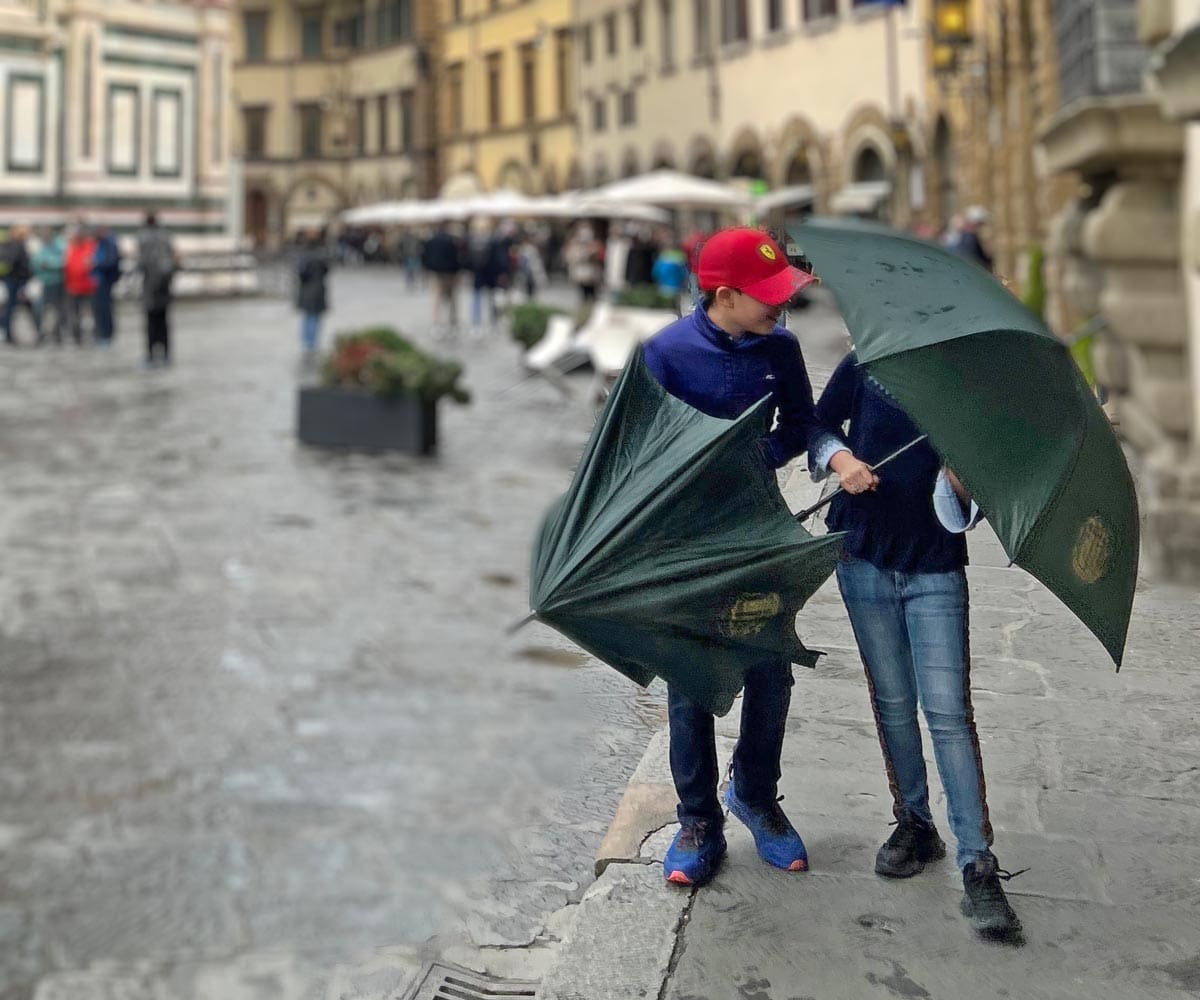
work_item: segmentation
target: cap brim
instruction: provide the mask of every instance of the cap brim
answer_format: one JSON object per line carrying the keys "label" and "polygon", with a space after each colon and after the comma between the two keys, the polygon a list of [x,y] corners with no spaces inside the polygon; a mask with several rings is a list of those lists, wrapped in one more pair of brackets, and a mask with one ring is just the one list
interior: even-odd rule
{"label": "cap brim", "polygon": [[785,304],[796,294],[817,281],[815,276],[796,267],[790,266],[770,277],[742,288],[743,293],[769,306],[779,306]]}

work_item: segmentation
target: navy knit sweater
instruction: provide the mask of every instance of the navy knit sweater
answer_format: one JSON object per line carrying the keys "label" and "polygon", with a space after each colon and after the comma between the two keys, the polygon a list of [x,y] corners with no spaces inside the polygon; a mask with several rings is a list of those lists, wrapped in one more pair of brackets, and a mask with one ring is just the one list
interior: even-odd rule
{"label": "navy knit sweater", "polygon": [[[879,470],[880,483],[876,491],[855,495],[841,493],[832,501],[826,523],[831,530],[847,532],[844,553],[867,561],[881,569],[912,573],[952,571],[968,563],[965,537],[945,530],[934,513],[932,495],[942,460],[927,442],[920,443]],[[873,465],[922,434],[909,417],[857,366],[855,354],[850,354],[837,366],[816,406],[817,418],[824,428],[840,436],[857,458]]]}

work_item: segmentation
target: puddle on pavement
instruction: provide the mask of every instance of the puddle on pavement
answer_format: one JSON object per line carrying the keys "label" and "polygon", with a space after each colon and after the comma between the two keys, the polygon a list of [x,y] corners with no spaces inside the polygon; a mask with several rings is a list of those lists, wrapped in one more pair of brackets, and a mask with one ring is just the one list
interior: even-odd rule
{"label": "puddle on pavement", "polygon": [[489,573],[484,575],[480,578],[483,582],[493,586],[502,587],[511,587],[516,585],[517,581],[515,577],[510,574],[504,573]]}
{"label": "puddle on pavement", "polygon": [[516,651],[519,657],[539,663],[547,665],[573,668],[585,666],[589,661],[587,654],[574,650],[540,646],[527,646]]}

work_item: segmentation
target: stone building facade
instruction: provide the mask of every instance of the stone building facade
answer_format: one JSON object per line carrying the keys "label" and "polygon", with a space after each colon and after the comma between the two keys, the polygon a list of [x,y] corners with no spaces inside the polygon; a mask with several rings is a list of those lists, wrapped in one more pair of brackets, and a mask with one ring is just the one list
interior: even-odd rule
{"label": "stone building facade", "polygon": [[442,190],[452,195],[507,188],[529,194],[552,193],[579,186],[575,125],[576,83],[571,0],[438,0],[441,29],[438,98]]}
{"label": "stone building facade", "polygon": [[1134,456],[1143,508],[1145,551],[1153,569],[1171,577],[1200,581],[1200,441],[1197,358],[1200,354],[1200,240],[1200,168],[1197,118],[1200,112],[1200,5],[1192,0],[1133,0],[1112,6],[1130,14],[1124,37],[1115,28],[1093,39],[1096,80],[1103,76],[1104,47],[1123,40],[1140,63],[1121,86],[1108,90],[1102,84],[1076,94],[1041,134],[1046,175],[1073,175],[1080,179],[1079,195],[1060,213],[1052,228],[1051,250],[1059,266],[1056,292],[1075,316],[1095,318],[1101,329],[1093,356],[1098,380],[1111,393],[1111,407],[1118,430]]}
{"label": "stone building facade", "polygon": [[922,216],[926,198],[924,163],[930,138],[927,126],[924,31],[930,12],[930,0],[915,0],[902,6],[843,0],[807,0],[803,3],[738,0],[589,0],[576,4],[576,35],[580,49],[580,152],[583,177],[589,185],[662,165],[709,177],[748,179],[767,187],[807,189],[807,204],[819,210],[877,215],[906,226]]}
{"label": "stone building facade", "polygon": [[328,0],[302,5],[289,0],[241,0],[234,23],[235,145],[244,166],[244,215],[246,231],[257,245],[274,245],[304,229],[332,224],[342,210],[358,204],[395,198],[433,195],[438,183],[436,124],[433,115],[433,92],[437,59],[437,0]]}
{"label": "stone building facade", "polygon": [[27,222],[58,225],[80,219],[128,231],[139,225],[145,211],[153,208],[190,249],[225,248],[234,234],[228,231],[230,168],[229,119],[229,0],[0,0],[0,224]]}

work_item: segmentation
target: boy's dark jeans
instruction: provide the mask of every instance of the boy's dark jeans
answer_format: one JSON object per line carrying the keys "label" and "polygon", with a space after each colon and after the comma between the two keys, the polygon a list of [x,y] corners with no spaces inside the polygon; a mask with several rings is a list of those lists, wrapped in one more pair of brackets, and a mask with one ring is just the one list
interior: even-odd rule
{"label": "boy's dark jeans", "polygon": [[[747,674],[743,693],[739,740],[734,752],[734,775],[738,798],[751,807],[760,807],[775,801],[780,770],[780,758],[793,680],[791,664],[780,661],[757,666]],[[673,687],[668,687],[671,770],[679,799],[678,814],[681,823],[691,820],[704,820],[719,827],[723,821],[723,811],[717,793],[719,778],[713,715],[693,703]]]}

